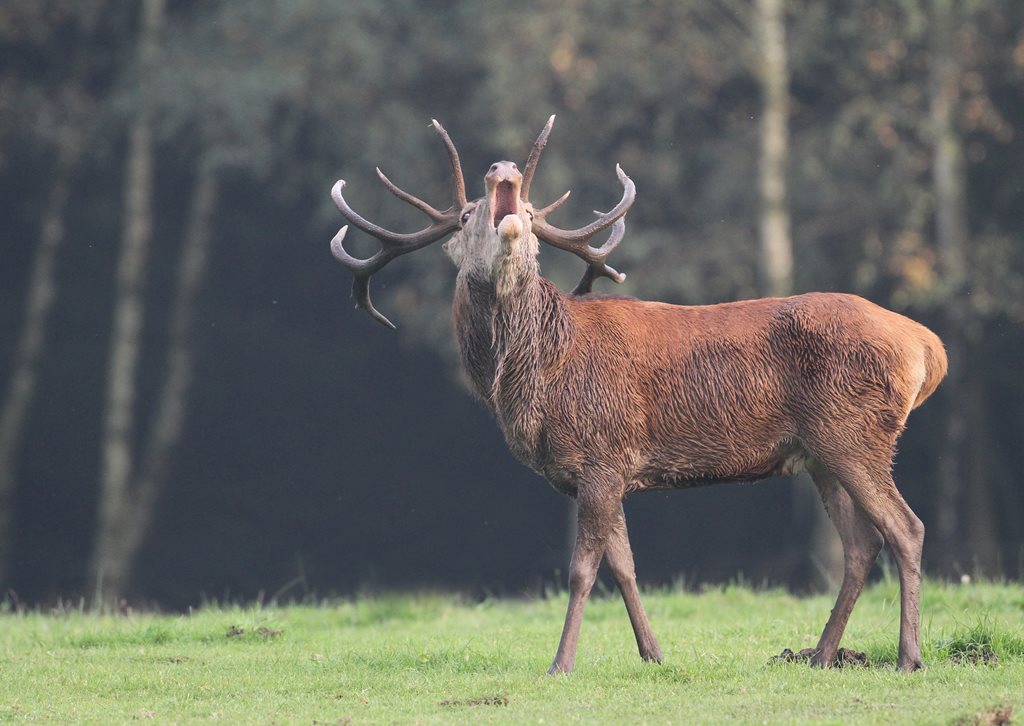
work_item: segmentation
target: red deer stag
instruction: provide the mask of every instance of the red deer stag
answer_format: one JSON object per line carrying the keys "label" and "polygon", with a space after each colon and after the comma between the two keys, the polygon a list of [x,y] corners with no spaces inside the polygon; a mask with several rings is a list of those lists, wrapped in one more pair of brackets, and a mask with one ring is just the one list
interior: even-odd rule
{"label": "red deer stag", "polygon": [[[585,228],[560,230],[546,219],[568,196],[539,209],[529,202],[530,184],[553,122],[553,115],[533,146],[523,173],[510,161],[495,162],[484,177],[485,196],[468,201],[457,150],[440,123],[432,124],[447,148],[453,179],[453,204],[443,212],[400,189],[377,170],[387,189],[431,218],[429,228],[406,235],[382,229],[354,212],[343,197],[343,180],[334,185],[332,198],[350,224],[380,240],[381,250],[366,260],[354,258],[343,248],[344,226],[331,243],[333,255],[354,273],[353,293],[358,305],[383,324],[392,324],[372,306],[368,285],[370,276],[396,257],[452,235],[444,248],[459,269],[452,311],[462,360],[474,391],[495,416],[514,455],[578,503],[578,532],[570,567],[568,610],[551,673],[572,671],[584,608],[603,557],[621,590],[642,659],[661,662],[662,654],[640,600],[622,506],[625,495],[646,489],[675,488],[809,472],[842,539],[845,565],[841,589],[811,662],[831,666],[852,609],[884,540],[889,544],[898,567],[901,589],[899,668],[920,669],[919,612],[923,526],[897,490],[890,472],[895,444],[911,411],[932,394],[945,374],[947,360],[940,339],[921,325],[854,295],[821,293],[702,306],[684,306],[588,294],[595,277],[624,278],[604,262],[624,235],[624,218],[636,196],[633,182],[617,167],[624,193],[619,203]],[[579,255],[589,266],[573,294],[564,294],[540,274],[537,258],[539,241]],[[609,239],[596,249],[590,240],[609,229]]]}

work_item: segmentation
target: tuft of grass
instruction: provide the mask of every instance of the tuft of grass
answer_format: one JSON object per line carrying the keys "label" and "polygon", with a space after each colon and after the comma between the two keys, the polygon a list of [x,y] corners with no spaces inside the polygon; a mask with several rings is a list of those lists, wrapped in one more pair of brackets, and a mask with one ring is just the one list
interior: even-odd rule
{"label": "tuft of grass", "polygon": [[994,664],[1003,659],[1011,658],[1018,659],[1024,658],[1024,638],[1019,633],[996,625],[987,617],[983,617],[980,621],[970,626],[957,628],[948,638],[940,640],[936,649],[939,656],[961,664]]}
{"label": "tuft of grass", "polygon": [[152,623],[141,629],[132,629],[125,632],[112,632],[104,630],[93,631],[70,639],[70,644],[75,647],[86,648],[114,647],[128,645],[162,645],[174,641],[176,636],[173,628],[167,623],[156,622]]}
{"label": "tuft of grass", "polygon": [[[0,672],[13,675],[0,680],[0,721],[102,724],[144,720],[166,723],[240,722],[245,723],[641,723],[993,723],[1024,708],[1024,642],[1019,605],[1023,591],[1019,585],[975,582],[965,586],[927,582],[923,594],[925,671],[906,675],[895,670],[899,612],[898,585],[884,581],[864,591],[842,645],[869,654],[869,667],[819,670],[800,662],[771,662],[771,655],[814,645],[832,604],[832,596],[800,597],[737,583],[690,592],[677,589],[646,592],[644,601],[666,658],[661,666],[640,661],[621,599],[611,592],[588,604],[574,675],[554,677],[545,675],[561,630],[566,596],[471,603],[440,594],[388,594],[313,605],[206,608],[184,616],[137,613],[122,616],[67,609],[53,613],[0,612]],[[970,654],[990,651],[998,659],[973,668]]]}

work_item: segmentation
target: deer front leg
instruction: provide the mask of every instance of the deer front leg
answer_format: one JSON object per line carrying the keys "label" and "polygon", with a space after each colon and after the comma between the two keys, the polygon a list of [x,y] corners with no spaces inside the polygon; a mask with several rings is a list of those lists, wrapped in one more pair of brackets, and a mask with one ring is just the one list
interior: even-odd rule
{"label": "deer front leg", "polygon": [[636,580],[633,555],[630,547],[623,509],[620,503],[610,534],[605,553],[610,568],[622,595],[636,639],[640,655],[646,661],[662,662],[662,653],[650,625],[640,598]]}
{"label": "deer front leg", "polygon": [[549,674],[569,673],[573,670],[579,634],[586,602],[596,578],[598,570],[614,520],[606,502],[595,501],[584,493],[582,486],[578,499],[579,508],[577,536],[571,561],[569,583],[570,597],[562,633],[555,659],[548,671]]}

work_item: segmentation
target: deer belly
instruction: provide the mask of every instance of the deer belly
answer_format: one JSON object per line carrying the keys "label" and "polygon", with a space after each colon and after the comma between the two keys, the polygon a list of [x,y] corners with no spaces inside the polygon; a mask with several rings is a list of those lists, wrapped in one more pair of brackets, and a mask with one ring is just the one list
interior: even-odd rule
{"label": "deer belly", "polygon": [[646,489],[682,489],[699,487],[729,481],[752,482],[780,476],[796,475],[805,471],[808,458],[807,452],[798,441],[787,439],[771,444],[739,450],[726,446],[720,448],[710,445],[701,448],[699,452],[689,451],[659,452],[627,488],[631,491]]}

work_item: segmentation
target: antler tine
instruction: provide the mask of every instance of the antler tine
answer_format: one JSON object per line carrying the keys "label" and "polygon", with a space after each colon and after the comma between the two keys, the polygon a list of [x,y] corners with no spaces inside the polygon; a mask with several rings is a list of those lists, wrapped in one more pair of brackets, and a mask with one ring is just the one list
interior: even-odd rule
{"label": "antler tine", "polygon": [[618,283],[625,281],[626,275],[605,264],[606,257],[616,248],[623,238],[625,233],[625,220],[623,216],[613,224],[610,236],[601,247],[595,250],[594,260],[588,260],[588,264],[579,282],[572,291],[572,295],[582,295],[592,292],[593,282],[599,277],[607,277]]}
{"label": "antler tine", "polygon": [[436,221],[444,217],[444,213],[437,210],[431,205],[399,188],[389,180],[379,167],[375,169],[378,176],[392,194],[420,210]]}
{"label": "antler tine", "polygon": [[453,204],[452,208],[457,214],[466,205],[467,201],[464,178],[458,153],[453,142],[444,128],[436,119],[432,119],[432,125],[445,144],[448,152],[453,178]]}
{"label": "antler tine", "polygon": [[[337,207],[351,224],[381,241],[384,249],[398,249],[400,254],[413,251],[434,241],[457,227],[457,216],[450,213],[445,214],[438,212],[435,223],[424,229],[414,233],[396,233],[385,229],[365,219],[351,208],[343,197],[342,190],[346,184],[344,180],[339,180],[332,189],[331,195]],[[412,203],[422,210],[420,205],[427,206],[425,202],[418,204]],[[445,231],[441,232],[442,227]]]}
{"label": "antler tine", "polygon": [[[534,143],[529,154],[522,180],[520,196],[523,201],[528,201],[531,183],[540,157],[549,136],[556,116],[552,114]],[[560,204],[568,194],[568,191],[558,203],[556,204]]]}
{"label": "antler tine", "polygon": [[334,257],[352,270],[354,276],[351,295],[356,301],[356,308],[362,308],[376,320],[385,326],[395,329],[395,325],[375,308],[369,294],[369,278],[378,270],[389,262],[395,255],[389,253],[387,249],[382,249],[371,257],[365,260],[353,257],[344,249],[343,240],[349,228],[346,224],[331,241],[331,250]]}
{"label": "antler tine", "polygon": [[396,327],[373,306],[369,292],[369,278],[396,257],[423,248],[458,229],[461,210],[467,204],[463,174],[455,146],[441,124],[433,119],[433,126],[444,142],[448,153],[452,174],[452,205],[442,212],[420,199],[398,188],[377,168],[377,174],[388,190],[400,199],[419,209],[433,220],[429,227],[414,233],[396,233],[368,221],[352,209],[343,197],[344,181],[340,179],[331,190],[332,198],[343,216],[354,226],[379,240],[382,248],[367,259],[356,258],[346,251],[343,244],[349,226],[343,227],[331,242],[331,249],[335,258],[350,269],[354,275],[352,294],[356,301],[356,306],[364,309],[377,321],[391,328]]}
{"label": "antler tine", "polygon": [[562,230],[549,225],[544,218],[551,211],[561,205],[562,199],[539,212],[535,211],[534,229],[538,227],[537,222],[541,222],[541,228],[546,232],[550,232],[551,244],[566,249],[588,241],[596,234],[609,227],[616,221],[627,213],[635,199],[635,184],[625,173],[620,166],[616,164],[616,173],[624,188],[623,196],[613,209],[606,213],[601,214],[598,219],[586,226],[575,230]]}
{"label": "antler tine", "polygon": [[[543,210],[534,211],[533,230],[537,237],[546,243],[577,255],[588,263],[588,268],[574,292],[578,294],[589,292],[594,278],[604,276],[620,284],[626,277],[606,264],[606,258],[622,240],[625,229],[624,217],[635,200],[635,184],[617,164],[616,173],[624,188],[622,198],[614,208],[606,213],[598,213],[598,219],[586,226],[575,230],[562,230],[547,223],[545,216],[564,202],[564,197]],[[611,235],[600,248],[591,247],[588,241],[608,227],[612,227]]]}
{"label": "antler tine", "polygon": [[552,203],[540,210],[535,210],[534,215],[543,219],[549,214],[561,206],[569,197],[571,193],[571,190],[567,190],[561,197]]}

